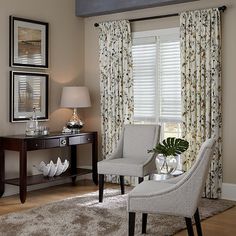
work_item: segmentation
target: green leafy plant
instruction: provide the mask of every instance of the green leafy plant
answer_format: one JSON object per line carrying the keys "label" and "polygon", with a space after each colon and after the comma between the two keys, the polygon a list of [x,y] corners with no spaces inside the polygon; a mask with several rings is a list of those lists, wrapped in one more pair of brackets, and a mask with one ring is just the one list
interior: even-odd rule
{"label": "green leafy plant", "polygon": [[163,154],[163,156],[167,157],[170,156],[176,156],[184,152],[188,149],[189,145],[189,142],[183,139],[172,137],[168,137],[168,138],[162,141],[162,143],[157,144],[157,146],[151,150],[148,150],[148,153]]}

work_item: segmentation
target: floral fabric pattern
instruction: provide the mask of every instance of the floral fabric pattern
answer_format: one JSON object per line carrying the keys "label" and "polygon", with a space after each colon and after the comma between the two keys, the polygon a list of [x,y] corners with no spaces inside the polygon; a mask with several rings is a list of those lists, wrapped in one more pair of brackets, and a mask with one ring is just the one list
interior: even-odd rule
{"label": "floral fabric pattern", "polygon": [[104,159],[112,153],[116,146],[118,141],[124,124],[132,123],[133,119],[133,109],[134,105],[133,94],[132,61],[132,45],[130,23],[126,20],[119,21],[115,21],[99,23],[99,27],[100,31],[99,35],[100,55],[99,59],[100,65],[100,84],[101,106],[102,154]]}
{"label": "floral fabric pattern", "polygon": [[215,7],[214,9],[208,9],[184,12],[180,16],[181,57],[181,72],[182,94],[183,137],[190,142],[189,148],[184,157],[184,168],[189,169],[194,162],[201,145],[207,138],[214,137],[216,140],[216,145],[205,188],[204,196],[210,198],[220,198],[222,181],[222,137],[221,130],[222,126],[221,95],[221,32],[220,11]]}

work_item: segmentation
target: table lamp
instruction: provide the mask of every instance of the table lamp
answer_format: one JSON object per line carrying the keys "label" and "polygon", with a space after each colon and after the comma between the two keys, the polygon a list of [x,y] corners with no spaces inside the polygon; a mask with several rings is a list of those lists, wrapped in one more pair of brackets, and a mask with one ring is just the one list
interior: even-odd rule
{"label": "table lamp", "polygon": [[72,87],[64,87],[62,91],[61,100],[61,107],[68,108],[73,108],[73,114],[71,118],[67,123],[66,127],[72,131],[70,132],[79,132],[81,128],[82,128],[84,124],[79,118],[77,114],[77,108],[91,107],[91,103],[88,89],[87,87],[73,86],[75,87],[70,86]]}

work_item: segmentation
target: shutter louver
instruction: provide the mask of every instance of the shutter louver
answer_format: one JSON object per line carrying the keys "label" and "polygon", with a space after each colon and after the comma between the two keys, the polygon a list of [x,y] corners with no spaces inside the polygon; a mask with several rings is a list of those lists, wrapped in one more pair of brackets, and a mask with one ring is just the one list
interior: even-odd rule
{"label": "shutter louver", "polygon": [[160,105],[160,116],[159,118],[160,122],[181,122],[181,89],[180,66],[180,44],[179,40],[165,40],[160,39],[159,72],[159,83]]}
{"label": "shutter louver", "polygon": [[138,121],[155,121],[156,117],[156,62],[157,64],[156,55],[156,49],[157,51],[156,41],[154,37],[148,38],[142,38],[137,40],[133,42],[132,52],[133,56],[133,67],[134,89],[134,119]]}

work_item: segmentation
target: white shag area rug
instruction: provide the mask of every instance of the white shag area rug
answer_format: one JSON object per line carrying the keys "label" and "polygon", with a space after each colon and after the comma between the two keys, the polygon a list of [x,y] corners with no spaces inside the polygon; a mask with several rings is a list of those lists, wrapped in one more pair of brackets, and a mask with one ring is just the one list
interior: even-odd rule
{"label": "white shag area rug", "polygon": [[[127,195],[120,195],[120,190],[109,189],[104,190],[104,199],[103,203],[98,203],[98,192],[94,192],[80,196],[67,199],[58,202],[54,202],[40,207],[21,212],[7,214],[0,217],[0,236],[108,236],[126,236],[128,227],[128,216],[126,208]],[[185,228],[185,223],[184,219],[180,217],[161,215],[157,215],[148,214],[147,235],[154,235],[163,236],[172,235]],[[199,209],[202,220],[219,213],[234,206],[233,202],[225,200],[216,200],[202,199],[200,208]],[[136,226],[135,231],[136,235],[141,235],[141,215],[137,213]]]}

